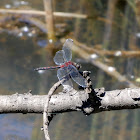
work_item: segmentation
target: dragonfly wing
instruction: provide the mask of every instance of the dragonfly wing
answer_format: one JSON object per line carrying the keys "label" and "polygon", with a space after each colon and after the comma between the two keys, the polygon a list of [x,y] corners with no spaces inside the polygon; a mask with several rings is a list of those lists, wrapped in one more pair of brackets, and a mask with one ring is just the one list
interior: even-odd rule
{"label": "dragonfly wing", "polygon": [[64,64],[65,60],[64,62],[64,56],[63,58],[64,54],[64,51],[62,50],[58,51],[57,51],[54,58],[54,61],[56,65],[60,65]]}
{"label": "dragonfly wing", "polygon": [[83,87],[87,87],[87,81],[86,80],[79,72],[73,65],[69,65],[68,68],[69,69],[71,78],[78,84]]}
{"label": "dragonfly wing", "polygon": [[63,56],[65,61],[70,61],[72,58],[72,53],[71,48],[73,44],[73,40],[71,39],[67,39],[64,44],[63,46],[64,56]]}
{"label": "dragonfly wing", "polygon": [[57,76],[60,81],[63,80],[65,80],[60,83],[64,86],[68,85],[72,87],[73,87],[73,85],[70,77],[69,72],[67,67],[62,67],[64,68],[59,68],[57,72]]}

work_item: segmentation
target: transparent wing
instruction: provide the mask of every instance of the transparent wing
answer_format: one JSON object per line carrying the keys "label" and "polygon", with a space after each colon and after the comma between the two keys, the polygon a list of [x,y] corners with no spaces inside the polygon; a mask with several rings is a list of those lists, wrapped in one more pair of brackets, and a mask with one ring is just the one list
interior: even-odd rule
{"label": "transparent wing", "polygon": [[57,51],[54,58],[54,61],[56,65],[60,65],[64,64],[65,60],[64,62],[64,56],[63,58],[64,54],[64,51],[62,50],[58,51]]}
{"label": "transparent wing", "polygon": [[73,65],[69,65],[68,68],[68,69],[70,73],[71,78],[78,84],[83,87],[87,87],[87,83],[86,85],[87,82],[85,78],[83,77]]}
{"label": "transparent wing", "polygon": [[72,53],[71,48],[73,44],[73,40],[71,39],[67,39],[64,44],[63,46],[64,56],[64,60],[66,61],[70,61],[72,58]]}
{"label": "transparent wing", "polygon": [[62,67],[64,68],[59,68],[57,72],[57,76],[59,80],[63,80],[64,78],[64,80],[65,81],[61,82],[63,86],[68,85],[72,87],[73,87],[73,86],[69,73],[70,73],[67,67]]}

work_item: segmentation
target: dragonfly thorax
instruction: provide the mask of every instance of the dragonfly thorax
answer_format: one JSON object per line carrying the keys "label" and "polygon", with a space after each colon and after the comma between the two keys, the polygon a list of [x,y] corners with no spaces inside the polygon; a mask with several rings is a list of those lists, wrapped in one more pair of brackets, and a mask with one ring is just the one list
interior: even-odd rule
{"label": "dragonfly thorax", "polygon": [[71,61],[67,61],[69,62],[65,62],[64,65],[61,65],[61,68],[66,67],[73,64],[72,63]]}
{"label": "dragonfly thorax", "polygon": [[[54,59],[54,61],[57,66],[47,67],[36,68],[35,70],[47,70],[51,69],[52,70],[58,68],[57,72],[57,76],[58,78],[61,82],[61,83],[64,87],[64,89],[68,89],[73,88],[73,85],[71,79],[72,79],[78,84],[83,87],[87,87],[86,80],[79,72],[76,65],[72,62],[71,63],[72,55],[71,48],[73,44],[73,40],[69,39],[67,39],[63,46],[62,50],[61,50],[57,52],[56,53]],[[63,79],[65,80],[62,80]]]}

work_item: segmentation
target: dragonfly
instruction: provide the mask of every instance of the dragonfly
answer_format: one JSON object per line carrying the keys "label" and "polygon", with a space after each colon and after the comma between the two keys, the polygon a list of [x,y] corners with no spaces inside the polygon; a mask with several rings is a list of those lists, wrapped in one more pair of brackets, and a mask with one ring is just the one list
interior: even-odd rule
{"label": "dragonfly", "polygon": [[85,88],[86,86],[87,88],[87,82],[85,78],[81,75],[75,66],[73,62],[71,62],[72,57],[72,53],[71,48],[73,45],[73,40],[71,39],[66,39],[66,40],[63,46],[62,50],[56,52],[55,56],[54,57],[54,61],[57,66],[45,67],[36,68],[35,70],[37,71],[42,70],[49,70],[58,69],[57,71],[57,75],[58,79],[62,82],[61,83],[64,87],[67,86],[73,87],[73,85],[71,79],[72,79],[79,85]]}

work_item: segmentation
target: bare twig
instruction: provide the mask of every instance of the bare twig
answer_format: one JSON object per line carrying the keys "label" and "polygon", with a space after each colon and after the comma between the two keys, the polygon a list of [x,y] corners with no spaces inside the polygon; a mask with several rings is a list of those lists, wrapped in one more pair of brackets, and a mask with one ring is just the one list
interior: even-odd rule
{"label": "bare twig", "polygon": [[45,11],[31,10],[23,10],[9,9],[0,9],[0,13],[5,14],[7,13],[12,14],[23,14],[32,15],[41,16],[45,16]]}
{"label": "bare twig", "polygon": [[75,44],[84,50],[91,54],[94,53],[95,53],[101,56],[105,56],[106,54],[106,56],[115,57],[136,57],[140,56],[140,51],[139,50],[135,51],[131,50],[133,51],[115,50],[117,51],[115,51],[99,49],[95,49],[95,47],[103,48],[101,47],[103,46],[99,44],[97,45],[91,46],[87,46],[86,44],[76,41],[78,40],[73,39]]}
{"label": "bare twig", "polygon": [[44,129],[45,138],[46,140],[50,140],[49,134],[48,131],[48,126],[50,122],[48,117],[51,115],[48,113],[49,103],[50,100],[52,95],[55,91],[61,84],[61,81],[57,81],[59,82],[55,83],[49,91],[48,96],[46,99],[46,102],[44,106],[43,119],[43,131]]}
{"label": "bare twig", "polygon": [[87,82],[87,88],[86,86],[85,91],[88,95],[89,94],[92,92],[92,84],[90,76],[88,76],[92,73],[89,71],[83,71],[83,76],[86,80]]}
{"label": "bare twig", "polygon": [[[32,15],[41,16],[45,16],[46,12],[45,14],[45,11],[31,10],[22,10],[8,9],[0,9],[0,13],[4,13],[17,14],[21,14]],[[57,17],[62,17],[73,18],[77,18],[86,19],[88,16],[84,14],[73,13],[59,12],[53,12],[53,15]]]}
{"label": "bare twig", "polygon": [[83,71],[83,77],[86,79],[87,83],[87,87],[84,89],[86,94],[88,94],[90,98],[85,102],[84,101],[83,108],[83,113],[87,115],[91,114],[94,110],[94,109],[95,108],[91,107],[91,103],[94,107],[93,103],[94,104],[95,101],[96,103],[96,94],[93,88],[92,89],[92,84],[90,76],[89,76],[91,72],[89,71]]}

